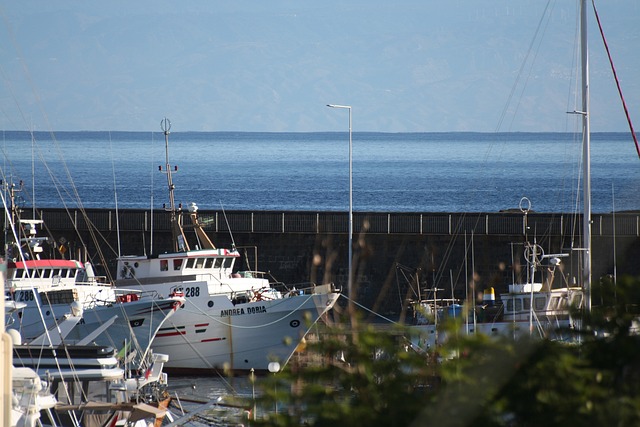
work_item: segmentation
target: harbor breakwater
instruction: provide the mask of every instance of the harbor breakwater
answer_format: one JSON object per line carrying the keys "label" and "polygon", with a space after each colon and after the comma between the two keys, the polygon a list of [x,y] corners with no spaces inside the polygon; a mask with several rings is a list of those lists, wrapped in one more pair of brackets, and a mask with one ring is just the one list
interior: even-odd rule
{"label": "harbor breakwater", "polygon": [[[427,292],[437,289],[437,297],[463,297],[469,292],[479,294],[491,286],[498,293],[505,290],[512,280],[526,273],[523,242],[535,242],[547,254],[568,254],[555,278],[564,285],[578,282],[582,263],[581,215],[510,211],[494,213],[353,213],[353,297],[359,304],[385,316],[400,315],[408,298],[434,296]],[[320,283],[333,282],[346,292],[348,272],[348,214],[344,212],[200,211],[199,215],[216,247],[228,248],[235,244],[242,256],[236,266],[243,270],[270,272],[274,278],[290,286],[308,282]],[[162,253],[170,247],[171,235],[168,214],[163,211],[91,209],[87,210],[41,209],[35,215],[44,220],[50,240],[48,249],[58,257],[78,257],[115,274],[115,259],[118,254]],[[592,276],[594,281],[610,274],[640,276],[640,212],[592,215]],[[192,248],[197,245],[196,237],[186,231]]]}

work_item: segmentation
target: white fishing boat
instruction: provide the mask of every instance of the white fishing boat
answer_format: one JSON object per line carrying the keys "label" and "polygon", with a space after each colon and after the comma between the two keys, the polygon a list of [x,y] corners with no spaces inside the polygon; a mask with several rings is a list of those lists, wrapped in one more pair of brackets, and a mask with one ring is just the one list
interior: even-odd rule
{"label": "white fishing boat", "polygon": [[167,175],[170,204],[167,209],[171,217],[173,247],[169,252],[150,255],[120,256],[117,265],[116,286],[148,292],[152,291],[166,297],[178,293],[184,294],[185,304],[160,330],[152,343],[155,350],[170,355],[166,367],[176,371],[192,372],[203,371],[211,373],[211,368],[236,370],[267,370],[270,362],[277,362],[282,366],[287,363],[298,345],[315,323],[334,306],[339,294],[332,284],[287,287],[270,283],[265,274],[257,271],[235,271],[234,266],[241,255],[235,247],[224,249],[215,247],[198,217],[196,204],[192,203],[189,208],[194,244],[190,244],[183,225],[181,208],[176,208],[174,200],[174,187],[168,152],[169,120],[163,120],[166,150],[166,166],[163,172]]}
{"label": "white fishing boat", "polygon": [[427,299],[413,302],[415,328],[420,332],[418,345],[422,348],[434,348],[447,340],[447,332],[438,327],[455,317],[462,325],[458,334],[471,334],[478,333],[490,336],[510,337],[516,339],[526,336],[533,337],[540,337],[564,341],[574,340],[580,325],[580,315],[576,316],[583,308],[584,296],[583,287],[571,286],[565,281],[564,286],[553,287],[556,271],[559,267],[564,254],[545,255],[542,248],[535,244],[526,244],[525,249],[525,259],[528,265],[528,279],[521,283],[509,284],[507,292],[501,293],[496,301],[494,288],[485,290],[481,304],[466,308],[463,302],[452,298],[438,299],[434,294]]}

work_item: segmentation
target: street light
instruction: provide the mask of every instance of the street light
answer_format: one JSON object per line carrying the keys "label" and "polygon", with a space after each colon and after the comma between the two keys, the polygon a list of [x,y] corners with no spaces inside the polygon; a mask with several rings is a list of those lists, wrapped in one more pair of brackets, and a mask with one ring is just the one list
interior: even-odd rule
{"label": "street light", "polygon": [[281,365],[277,362],[270,362],[268,365],[268,371],[274,374],[274,402],[275,412],[276,416],[278,414],[277,397],[277,380],[275,380],[275,374],[280,371]]}
{"label": "street light", "polygon": [[353,213],[352,190],[352,106],[330,104],[326,105],[331,108],[348,109],[349,115],[349,199],[348,242],[348,295],[347,295],[350,301],[352,297],[352,251],[353,245],[352,246],[353,231]]}

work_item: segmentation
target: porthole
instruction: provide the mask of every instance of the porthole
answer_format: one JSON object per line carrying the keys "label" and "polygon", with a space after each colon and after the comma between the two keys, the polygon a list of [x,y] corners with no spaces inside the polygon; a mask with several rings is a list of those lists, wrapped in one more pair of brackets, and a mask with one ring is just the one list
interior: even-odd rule
{"label": "porthole", "polygon": [[209,308],[213,307],[214,306],[214,302],[210,300],[207,304]]}

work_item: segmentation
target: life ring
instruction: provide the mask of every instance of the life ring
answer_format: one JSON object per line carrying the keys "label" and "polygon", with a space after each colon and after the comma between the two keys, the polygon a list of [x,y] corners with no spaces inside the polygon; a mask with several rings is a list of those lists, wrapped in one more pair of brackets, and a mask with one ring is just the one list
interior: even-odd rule
{"label": "life ring", "polygon": [[184,297],[184,291],[181,289],[183,288],[176,288],[169,293],[169,297]]}

